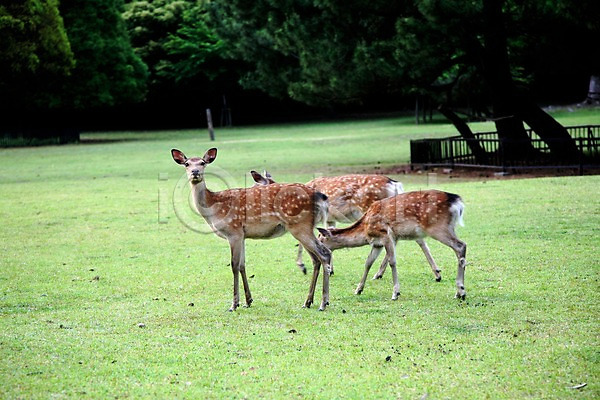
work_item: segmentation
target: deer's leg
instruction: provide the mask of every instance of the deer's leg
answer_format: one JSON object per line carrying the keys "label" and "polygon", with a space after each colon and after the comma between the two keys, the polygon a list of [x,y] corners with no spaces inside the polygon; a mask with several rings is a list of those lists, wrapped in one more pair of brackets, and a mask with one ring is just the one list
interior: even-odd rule
{"label": "deer's leg", "polygon": [[316,239],[311,229],[305,232],[301,229],[296,229],[290,228],[289,231],[304,247],[311,256],[313,261],[314,269],[308,296],[304,306],[309,307],[313,301],[317,278],[318,278],[320,266],[323,265],[323,292],[321,305],[318,310],[323,311],[329,303],[329,276],[331,257],[331,251]]}
{"label": "deer's leg", "polygon": [[[333,220],[328,220],[326,223],[328,229],[335,228],[336,226],[336,222]],[[334,275],[333,261],[331,260],[329,264],[329,267],[330,275]]]}
{"label": "deer's leg", "polygon": [[330,271],[331,251],[326,247],[314,238],[313,242],[304,243],[306,249],[311,255],[313,259],[314,267],[317,272],[313,274],[313,280],[311,283],[311,292],[314,296],[314,292],[316,284],[316,279],[318,275],[319,264],[323,266],[322,302],[319,308],[320,311],[324,311],[327,305],[329,305],[329,279]]}
{"label": "deer's leg", "polygon": [[456,283],[457,291],[455,297],[464,300],[466,297],[466,293],[464,283],[464,277],[466,262],[466,252],[467,244],[457,239],[456,240],[457,247],[456,245],[455,251],[457,255],[458,261],[458,267]]}
{"label": "deer's leg", "polygon": [[317,280],[319,275],[321,264],[317,256],[309,253],[313,261],[313,275],[311,281],[307,298],[302,308],[309,308],[313,304],[314,300],[314,294]]}
{"label": "deer's leg", "polygon": [[427,260],[430,265],[436,280],[436,282],[440,282],[442,278],[440,272],[441,272],[435,262],[427,245],[423,239],[419,239],[415,241],[418,243],[422,250]]}
{"label": "deer's leg", "polygon": [[397,300],[400,290],[397,272],[396,264],[395,243],[390,236],[385,244],[385,247],[388,258],[389,265],[392,271],[393,285],[393,291],[392,300]]}
{"label": "deer's leg", "polygon": [[233,298],[232,305],[229,311],[235,311],[239,304],[239,276],[241,259],[243,254],[243,250],[244,244],[243,238],[230,238],[229,241],[231,252],[231,266],[233,274]]}
{"label": "deer's leg", "polygon": [[296,263],[299,269],[306,275],[307,273],[307,271],[304,263],[303,262],[302,254],[303,250],[303,247],[301,243],[298,243],[298,251],[297,256]]}
{"label": "deer's leg", "polygon": [[[316,265],[321,264],[323,267],[323,272],[322,295],[322,301],[318,311],[324,311],[327,305],[329,305],[329,278],[330,274],[329,267],[329,263],[325,263],[324,260],[328,258],[330,261],[331,257],[331,253],[329,253],[329,257],[323,255],[316,252],[315,255],[318,260],[315,263]],[[326,250],[329,251],[325,246],[322,247]],[[314,292],[314,284],[313,287],[313,294]]]}
{"label": "deer's leg", "polygon": [[466,262],[466,251],[467,245],[456,237],[452,232],[441,234],[442,235],[430,235],[435,239],[445,244],[454,250],[458,259],[458,268],[456,282],[456,287],[457,289],[455,297],[464,300],[466,297],[466,293],[464,283],[464,277]]}
{"label": "deer's leg", "polygon": [[242,240],[239,271],[241,275],[245,293],[246,303],[246,307],[250,307],[253,301],[249,286],[245,268],[245,246]]}
{"label": "deer's leg", "polygon": [[362,293],[370,268],[381,252],[383,248],[380,246],[373,246],[369,254],[365,263],[365,269],[362,278],[357,287],[355,293],[358,295]]}
{"label": "deer's leg", "polygon": [[373,280],[380,279],[382,278],[388,264],[388,258],[387,251],[378,271],[372,278]]}

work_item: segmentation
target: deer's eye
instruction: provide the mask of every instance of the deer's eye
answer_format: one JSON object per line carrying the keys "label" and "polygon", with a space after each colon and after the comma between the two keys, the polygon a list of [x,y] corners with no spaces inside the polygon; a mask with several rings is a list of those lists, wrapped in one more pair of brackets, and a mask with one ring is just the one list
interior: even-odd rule
{"label": "deer's eye", "polygon": [[185,167],[189,167],[189,163],[187,162],[185,162],[184,165]]}

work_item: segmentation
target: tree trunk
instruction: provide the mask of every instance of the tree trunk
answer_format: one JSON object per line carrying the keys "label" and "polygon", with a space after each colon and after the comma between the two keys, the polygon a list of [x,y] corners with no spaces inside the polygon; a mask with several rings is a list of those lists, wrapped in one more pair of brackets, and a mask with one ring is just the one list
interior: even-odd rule
{"label": "tree trunk", "polygon": [[561,125],[532,101],[528,99],[523,100],[517,95],[510,71],[507,42],[502,7],[504,0],[483,0],[484,30],[484,45],[482,60],[483,74],[491,88],[494,117],[505,158],[516,160],[522,160],[539,157],[540,153],[534,149],[532,143],[523,126],[523,121],[527,123],[547,144],[554,158],[569,161],[575,159],[579,154],[575,142]]}
{"label": "tree trunk", "polygon": [[589,88],[586,103],[591,104],[600,104],[600,75],[593,75],[590,77],[590,81]]}
{"label": "tree trunk", "polygon": [[539,137],[547,144],[552,156],[555,160],[571,162],[579,159],[580,152],[575,142],[566,129],[551,116],[542,110],[539,106],[529,99],[519,101],[519,110],[521,119],[528,124]]}
{"label": "tree trunk", "polygon": [[482,165],[486,165],[489,163],[486,151],[481,145],[472,132],[468,125],[452,111],[444,105],[441,105],[438,109],[439,112],[452,122],[461,135],[465,140],[475,158],[477,163]]}
{"label": "tree trunk", "polygon": [[504,157],[508,159],[526,159],[536,153],[517,113],[515,106],[514,86],[509,66],[506,36],[502,11],[503,0],[483,0],[484,27],[484,47],[482,57],[483,74],[491,89],[491,95],[494,117]]}

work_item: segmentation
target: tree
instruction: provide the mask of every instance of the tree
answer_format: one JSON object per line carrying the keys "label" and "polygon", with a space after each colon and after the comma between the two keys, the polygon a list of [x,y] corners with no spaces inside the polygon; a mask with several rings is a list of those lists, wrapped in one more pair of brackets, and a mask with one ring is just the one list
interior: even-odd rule
{"label": "tree", "polygon": [[136,103],[144,99],[146,90],[147,68],[138,56],[133,51],[121,13],[124,5],[122,0],[63,0],[59,8],[64,18],[66,30],[76,59],[76,66],[69,81],[64,90],[69,100],[68,106],[77,109],[86,109]]}
{"label": "tree", "polygon": [[[422,85],[427,81],[439,80],[442,76],[453,75],[455,84],[459,82],[461,77],[473,72],[482,78],[482,84],[489,93],[488,97],[493,109],[493,117],[507,157],[521,159],[537,155],[522,123],[527,123],[548,145],[554,157],[568,160],[578,156],[577,148],[565,129],[535,104],[532,93],[527,88],[527,84],[535,78],[538,69],[527,64],[525,54],[540,46],[540,41],[530,39],[532,29],[559,18],[560,7],[554,2],[539,6],[540,2],[522,1],[485,0],[474,2],[464,2],[457,0],[425,0],[420,2],[417,15],[398,22],[398,48],[397,57],[399,64],[413,71],[413,83]],[[533,11],[541,21],[535,23],[527,16]],[[559,53],[565,49],[554,46],[553,51]],[[418,67],[423,61],[429,69]],[[522,71],[530,71],[530,76],[525,75]],[[560,4],[573,3],[566,0]],[[561,29],[555,25],[551,29]]]}
{"label": "tree", "polygon": [[58,108],[61,103],[61,96],[56,84],[68,78],[75,64],[73,54],[58,9],[58,2],[54,0],[28,0],[20,2],[5,2],[0,5],[0,52],[2,59],[0,66],[0,102],[3,109],[19,110],[37,108]]}
{"label": "tree", "polygon": [[262,90],[278,98],[291,98],[311,105],[328,106],[343,104],[360,103],[368,97],[399,93],[401,88],[398,84],[403,73],[393,58],[393,43],[389,40],[394,37],[396,20],[412,2],[375,0],[333,1],[292,1],[258,0],[250,2],[239,0],[216,0],[208,3],[212,23],[223,42],[229,57],[244,61],[248,67],[241,81],[243,87]]}
{"label": "tree", "polygon": [[236,68],[233,62],[220,57],[222,45],[213,32],[206,24],[206,9],[203,2],[192,0],[160,0],[156,1],[135,1],[128,4],[124,15],[135,51],[149,67],[150,75],[146,108],[159,111],[153,115],[167,114],[182,124],[198,123],[198,111],[222,103],[222,95],[233,86],[237,86]]}
{"label": "tree", "polygon": [[172,60],[165,63],[164,69],[160,71],[160,75],[168,77],[177,82],[184,81],[192,81],[200,75],[212,80],[225,72],[221,55],[223,44],[212,30],[207,26],[207,12],[204,6],[200,4],[185,11],[182,22],[177,31],[169,35],[166,45],[166,49]]}
{"label": "tree", "polygon": [[[527,55],[543,46],[543,54],[571,54],[567,43],[540,40],[532,34],[543,34],[553,29],[572,35],[567,29],[579,20],[577,33],[598,34],[597,23],[589,23],[598,2],[567,0],[478,0],[466,2],[461,0],[377,1],[348,0],[343,2],[337,1],[306,0],[301,2],[266,0],[247,2],[240,0],[215,0],[209,3],[212,19],[231,56],[247,63],[248,71],[242,82],[247,87],[256,87],[278,97],[288,96],[309,104],[341,104],[363,101],[376,93],[437,93],[440,87],[448,93],[477,93],[478,108],[484,110],[487,103],[491,104],[505,155],[514,158],[530,157],[537,154],[524,128],[524,121],[548,144],[554,157],[565,159],[575,158],[579,154],[566,130],[535,104],[535,95],[526,88],[534,83],[536,88],[543,87],[545,65],[535,64]],[[598,70],[598,55],[580,55]],[[574,69],[580,77],[582,69]]]}
{"label": "tree", "polygon": [[149,72],[149,96],[154,94],[161,96],[163,91],[173,84],[172,79],[164,77],[164,69],[171,64],[167,44],[171,35],[177,31],[183,22],[183,16],[185,11],[193,7],[196,3],[195,1],[169,0],[158,0],[154,1],[134,1],[127,3],[123,15],[135,53],[141,58],[148,68]]}

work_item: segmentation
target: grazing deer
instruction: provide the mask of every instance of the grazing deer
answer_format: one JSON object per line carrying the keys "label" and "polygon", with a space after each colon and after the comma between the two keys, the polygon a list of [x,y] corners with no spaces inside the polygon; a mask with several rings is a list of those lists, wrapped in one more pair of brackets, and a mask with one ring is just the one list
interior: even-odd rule
{"label": "grazing deer", "polygon": [[[401,183],[382,175],[351,174],[333,177],[321,177],[310,180],[306,185],[328,196],[329,205],[327,215],[326,227],[335,227],[336,222],[354,222],[362,216],[373,202],[403,193],[403,187]],[[441,281],[441,272],[434,260],[427,245],[423,239],[419,238],[415,240],[421,248],[431,268],[437,282]],[[250,172],[257,185],[267,185],[275,182],[266,170],[263,176],[254,170]],[[389,260],[386,255],[383,260],[378,272],[374,275],[373,279],[381,279],[384,273]],[[299,245],[296,263],[301,270],[306,274],[306,269],[302,260],[302,251],[303,247]]]}
{"label": "grazing deer", "polygon": [[324,310],[329,301],[329,270],[331,251],[317,240],[314,233],[315,222],[321,218],[327,207],[327,197],[311,188],[301,184],[276,184],[215,192],[208,191],[204,178],[204,171],[206,166],[214,161],[217,155],[217,148],[211,148],[201,157],[188,158],[180,150],[171,149],[172,156],[175,162],[185,167],[192,191],[194,204],[197,210],[204,218],[215,234],[229,241],[231,252],[231,264],[234,281],[232,306],[228,311],[234,311],[239,305],[239,275],[241,274],[247,306],[251,306],[252,298],[245,269],[245,239],[270,239],[283,235],[287,230],[307,249],[313,261],[314,269],[308,296],[303,307],[310,307],[313,302],[315,288],[321,264],[324,268],[322,301],[319,310]]}
{"label": "grazing deer", "polygon": [[464,299],[466,295],[464,284],[464,273],[466,262],[466,244],[458,239],[454,229],[457,222],[462,225],[462,218],[464,205],[459,195],[433,190],[428,190],[405,193],[374,202],[360,219],[349,227],[338,229],[318,229],[320,233],[319,240],[333,251],[342,248],[363,246],[369,244],[372,248],[365,264],[365,271],[355,293],[361,294],[370,268],[384,247],[392,270],[393,282],[393,291],[392,300],[396,300],[399,294],[399,285],[396,267],[396,254],[395,247],[398,240],[413,240],[422,239],[429,236],[452,248],[456,253],[458,260],[458,269],[456,281],[457,292],[455,297]]}

